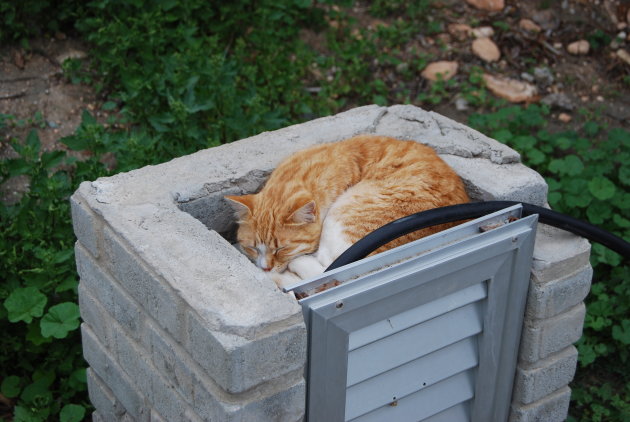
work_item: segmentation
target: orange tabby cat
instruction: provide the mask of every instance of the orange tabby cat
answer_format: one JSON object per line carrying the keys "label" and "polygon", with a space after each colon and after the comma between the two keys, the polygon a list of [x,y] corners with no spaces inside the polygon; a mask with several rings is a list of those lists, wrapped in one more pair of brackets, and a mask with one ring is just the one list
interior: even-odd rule
{"label": "orange tabby cat", "polygon": [[[343,251],[370,232],[394,220],[420,211],[469,201],[460,178],[431,148],[413,141],[402,141],[382,136],[362,135],[339,142],[316,146],[300,151],[283,161],[273,172],[262,190],[257,194],[225,197],[232,203],[239,221],[238,241],[244,252],[264,271],[268,271],[279,287],[323,272]],[[380,248],[379,252],[428,235],[452,226],[452,224],[427,228],[402,237]]]}

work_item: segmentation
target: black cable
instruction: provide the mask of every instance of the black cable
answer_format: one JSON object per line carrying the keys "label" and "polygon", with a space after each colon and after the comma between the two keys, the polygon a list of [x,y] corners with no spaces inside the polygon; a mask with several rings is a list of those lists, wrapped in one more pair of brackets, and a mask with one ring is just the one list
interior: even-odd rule
{"label": "black cable", "polygon": [[503,209],[521,203],[524,217],[534,214],[539,214],[539,221],[575,234],[594,242],[599,243],[627,258],[630,258],[630,243],[615,235],[589,223],[574,218],[546,208],[527,203],[512,201],[488,201],[482,202],[461,204],[428,210],[404,217],[387,224],[373,231],[347,249],[325,270],[328,271],[356,261],[365,257],[380,247],[399,237],[424,228],[436,225],[477,218]]}

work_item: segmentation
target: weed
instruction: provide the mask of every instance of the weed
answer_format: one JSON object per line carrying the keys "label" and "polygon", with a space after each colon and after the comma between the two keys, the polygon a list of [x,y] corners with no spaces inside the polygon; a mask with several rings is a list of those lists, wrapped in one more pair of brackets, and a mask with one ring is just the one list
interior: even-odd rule
{"label": "weed", "polygon": [[[591,222],[623,238],[630,238],[630,221],[627,217],[627,211],[630,207],[630,132],[622,129],[605,129],[593,120],[587,120],[580,131],[549,133],[545,128],[549,111],[545,107],[531,106],[527,108],[506,107],[493,114],[471,116],[471,125],[506,143],[521,152],[524,162],[543,175],[549,186],[549,203],[555,210]],[[591,262],[595,270],[591,293],[587,300],[587,313],[584,325],[584,335],[577,344],[580,366],[573,389],[573,405],[571,412],[573,420],[591,421],[595,420],[616,421],[628,420],[630,407],[630,378],[624,368],[630,360],[630,318],[630,266],[622,265],[620,256],[598,244],[593,244]]]}

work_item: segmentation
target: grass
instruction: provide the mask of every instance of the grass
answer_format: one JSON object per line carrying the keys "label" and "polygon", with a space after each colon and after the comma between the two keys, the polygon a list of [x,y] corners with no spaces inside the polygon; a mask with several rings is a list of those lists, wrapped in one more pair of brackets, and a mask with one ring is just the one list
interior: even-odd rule
{"label": "grass", "polygon": [[[116,114],[106,127],[85,110],[80,127],[62,142],[70,149],[92,153],[80,162],[63,152],[42,152],[36,130],[46,121],[40,113],[27,122],[0,114],[0,131],[9,133],[16,124],[33,129],[26,138],[9,141],[19,157],[0,161],[1,181],[20,175],[29,177],[30,189],[17,204],[0,204],[0,271],[5,276],[0,288],[0,326],[4,335],[0,339],[0,393],[13,403],[14,421],[83,420],[91,409],[87,396],[79,336],[76,297],[78,278],[74,266],[72,230],[67,199],[81,181],[164,161],[201,149],[360,105],[408,103],[428,107],[450,103],[457,95],[481,113],[471,116],[469,124],[522,152],[524,162],[544,175],[550,186],[549,203],[559,211],[589,220],[627,239],[630,227],[625,210],[630,209],[629,131],[604,127],[598,114],[588,111],[580,118],[583,124],[575,130],[556,131],[549,128],[550,112],[546,107],[512,107],[488,94],[481,80],[482,68],[467,65],[451,80],[428,84],[417,75],[430,60],[449,58],[443,45],[436,58],[424,51],[417,39],[434,35],[445,25],[429,1],[375,0],[361,17],[352,11],[351,2],[321,2],[314,8],[308,0],[290,0],[283,2],[241,0],[213,6],[202,0],[152,2],[109,0],[47,2],[43,0],[0,1],[3,23],[0,39],[28,46],[28,38],[41,32],[74,31],[91,44],[90,62],[67,61],[62,65],[67,79],[93,86],[103,98],[102,108]],[[622,368],[627,365],[630,340],[630,274],[617,255],[595,245],[592,258],[596,273],[585,323],[585,334],[578,344],[580,364],[573,390],[572,420],[622,421],[629,419],[630,377]],[[321,34],[319,46],[302,42],[304,31]],[[606,34],[592,33],[590,41],[600,49],[606,42]],[[101,157],[113,155],[116,168],[108,169]],[[510,31],[501,21],[495,30]]]}

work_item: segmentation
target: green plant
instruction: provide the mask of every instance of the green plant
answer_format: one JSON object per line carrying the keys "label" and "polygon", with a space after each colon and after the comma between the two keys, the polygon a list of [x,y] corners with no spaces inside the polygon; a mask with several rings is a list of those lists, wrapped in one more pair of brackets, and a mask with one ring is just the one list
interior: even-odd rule
{"label": "green plant", "polygon": [[20,1],[0,0],[0,42],[10,42],[22,40],[26,47],[27,43],[27,37],[39,35],[43,32],[56,32],[71,26],[75,18],[80,15],[83,8],[83,2],[78,0],[49,1],[45,0],[24,0]]}
{"label": "green plant", "polygon": [[[11,145],[20,157],[0,161],[1,182],[18,175],[29,175],[29,188],[18,203],[11,205],[0,203],[0,271],[3,275],[3,282],[0,288],[0,324],[3,334],[0,338],[0,363],[2,383],[0,389],[4,396],[15,401],[14,421],[40,421],[58,418],[63,421],[79,421],[90,406],[85,395],[85,365],[82,356],[78,331],[79,313],[76,302],[77,278],[74,263],[72,226],[68,220],[69,210],[68,198],[75,187],[72,175],[65,169],[66,155],[63,151],[42,152],[38,134],[33,129],[24,142],[12,141]],[[74,171],[75,180],[85,176],[84,171],[89,165],[85,163]]]}
{"label": "green plant", "polygon": [[[630,131],[619,129],[604,130],[597,121],[587,120],[579,131],[549,132],[545,128],[549,111],[546,107],[531,106],[526,108],[511,106],[487,115],[472,115],[470,124],[518,150],[526,163],[543,175],[549,186],[549,203],[555,210],[591,222],[625,239],[630,238],[630,221],[626,213],[630,206]],[[593,244],[591,260],[595,270],[591,292],[587,300],[587,313],[584,326],[584,335],[578,343],[580,370],[575,378],[572,413],[574,420],[580,420],[625,421],[630,417],[630,376],[625,369],[630,362],[630,317],[630,266],[621,264],[620,256],[598,244]]]}

